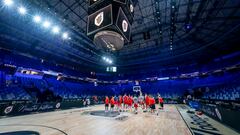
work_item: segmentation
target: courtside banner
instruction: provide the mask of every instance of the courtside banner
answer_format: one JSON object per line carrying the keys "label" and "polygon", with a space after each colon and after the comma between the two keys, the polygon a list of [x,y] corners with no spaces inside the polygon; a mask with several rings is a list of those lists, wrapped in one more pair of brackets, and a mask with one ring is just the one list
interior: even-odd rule
{"label": "courtside banner", "polygon": [[36,103],[24,103],[8,104],[0,104],[0,114],[1,116],[8,115],[17,115],[29,113],[35,112],[39,112],[50,111],[57,109],[60,109],[61,107],[61,103],[59,102],[55,103],[44,103],[40,104]]}
{"label": "courtside banner", "polygon": [[222,123],[231,127],[239,132],[240,132],[240,128],[239,123],[240,119],[239,115],[240,117],[240,112],[236,110],[233,110],[219,106],[210,104],[206,104],[200,103],[201,105],[201,109],[205,114],[214,119]]}
{"label": "courtside banner", "polygon": [[[4,103],[5,102],[0,103],[0,116],[15,116],[19,115],[30,114],[36,112],[41,112],[54,111],[59,109],[63,109],[78,108],[83,107],[83,103],[82,100],[76,100],[72,101],[56,102],[36,103],[32,103],[28,101],[8,101]],[[93,105],[95,103],[92,101],[90,101],[91,104],[89,105]]]}

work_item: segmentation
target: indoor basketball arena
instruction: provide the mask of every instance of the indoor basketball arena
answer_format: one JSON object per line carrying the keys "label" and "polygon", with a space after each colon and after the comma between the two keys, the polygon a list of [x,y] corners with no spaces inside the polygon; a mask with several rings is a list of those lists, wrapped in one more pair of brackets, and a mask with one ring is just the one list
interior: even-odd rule
{"label": "indoor basketball arena", "polygon": [[240,15],[240,0],[0,0],[0,135],[240,135]]}

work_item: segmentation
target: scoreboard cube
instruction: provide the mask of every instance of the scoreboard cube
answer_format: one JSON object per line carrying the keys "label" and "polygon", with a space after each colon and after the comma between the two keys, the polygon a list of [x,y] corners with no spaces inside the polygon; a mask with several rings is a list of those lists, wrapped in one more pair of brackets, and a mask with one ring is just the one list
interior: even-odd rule
{"label": "scoreboard cube", "polygon": [[133,20],[133,6],[129,0],[90,0],[89,3],[89,14],[88,18],[87,35],[91,38],[93,39],[95,34],[101,31],[112,31],[118,33],[124,38],[126,42],[129,42],[131,33],[131,24]]}

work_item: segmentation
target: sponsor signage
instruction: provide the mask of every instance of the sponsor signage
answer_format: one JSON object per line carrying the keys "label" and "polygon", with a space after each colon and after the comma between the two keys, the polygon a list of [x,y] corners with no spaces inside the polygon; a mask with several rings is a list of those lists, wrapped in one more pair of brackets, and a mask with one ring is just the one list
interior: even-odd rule
{"label": "sponsor signage", "polygon": [[18,112],[30,112],[41,111],[45,111],[53,109],[59,109],[55,107],[57,106],[56,105],[52,103],[47,103],[43,104],[29,104],[23,105],[19,107]]}
{"label": "sponsor signage", "polygon": [[12,112],[13,108],[13,106],[7,106],[4,110],[4,114],[6,114],[6,115]]}
{"label": "sponsor signage", "polygon": [[57,109],[59,109],[61,107],[61,103],[59,102],[58,102],[55,107]]}
{"label": "sponsor signage", "polygon": [[16,103],[12,105],[7,105],[10,103],[2,104],[1,105],[2,107],[0,109],[0,115],[15,115],[27,113],[33,112],[37,112],[48,111],[58,109],[62,108],[61,107],[61,103],[59,102],[55,103],[41,103],[43,104],[35,103],[37,104],[31,103]]}

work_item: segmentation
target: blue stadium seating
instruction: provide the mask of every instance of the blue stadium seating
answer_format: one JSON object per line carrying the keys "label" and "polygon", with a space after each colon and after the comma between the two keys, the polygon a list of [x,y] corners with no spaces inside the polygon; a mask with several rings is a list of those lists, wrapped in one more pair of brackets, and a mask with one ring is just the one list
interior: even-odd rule
{"label": "blue stadium seating", "polygon": [[12,87],[12,86],[10,87],[6,87],[2,89],[0,89],[0,101],[3,100],[30,100],[31,98],[31,96],[23,89],[17,86]]}
{"label": "blue stadium seating", "polygon": [[[27,99],[31,99],[35,97],[28,93],[23,89],[26,87],[35,86],[41,93],[47,89],[51,90],[55,95],[59,95],[65,99],[76,99],[93,95],[97,95],[101,96],[108,95],[123,94],[125,93],[134,94],[133,90],[134,82],[130,82],[126,84],[102,84],[100,83],[95,86],[93,82],[80,82],[65,80],[59,80],[55,77],[44,76],[43,79],[38,79],[22,77],[17,77],[13,75],[13,77],[9,79],[13,81],[13,85],[5,84],[7,75],[14,73],[10,73],[5,69],[0,69],[0,100]],[[240,73],[224,73],[221,75],[211,75],[201,78],[198,77],[189,79],[173,79],[160,81],[144,82],[140,83],[143,93],[155,94],[159,93],[165,98],[177,98],[181,97],[186,90],[191,89],[198,87],[209,87],[210,91],[204,94],[203,98],[217,99],[222,100],[238,100],[240,92],[239,91],[239,86],[235,86],[231,85],[234,81],[236,85],[240,81],[236,82],[236,78],[239,78]],[[238,64],[240,60],[232,59],[234,60],[224,59],[216,59],[215,61],[206,65],[197,68],[195,64],[175,67],[170,67],[163,69],[159,70],[159,72],[152,72],[133,74],[129,74],[125,75],[97,73],[94,77],[100,80],[108,81],[121,80],[135,80],[136,78],[140,80],[149,77],[159,76],[178,75],[185,73],[195,72],[196,70],[204,72],[211,70],[216,70],[216,69],[231,65]],[[11,64],[17,67],[21,67],[34,69],[39,70],[50,70],[68,75],[80,77],[89,77],[92,75],[85,73],[81,72],[68,68],[51,63],[41,61],[41,60],[18,55],[11,53],[5,53],[1,51],[0,58],[0,64]],[[223,87],[221,86],[227,84],[229,85]]]}
{"label": "blue stadium seating", "polygon": [[224,100],[239,100],[240,98],[240,83],[239,86],[226,86],[218,87],[210,89],[210,91],[205,93],[203,97],[203,98],[208,99]]}

